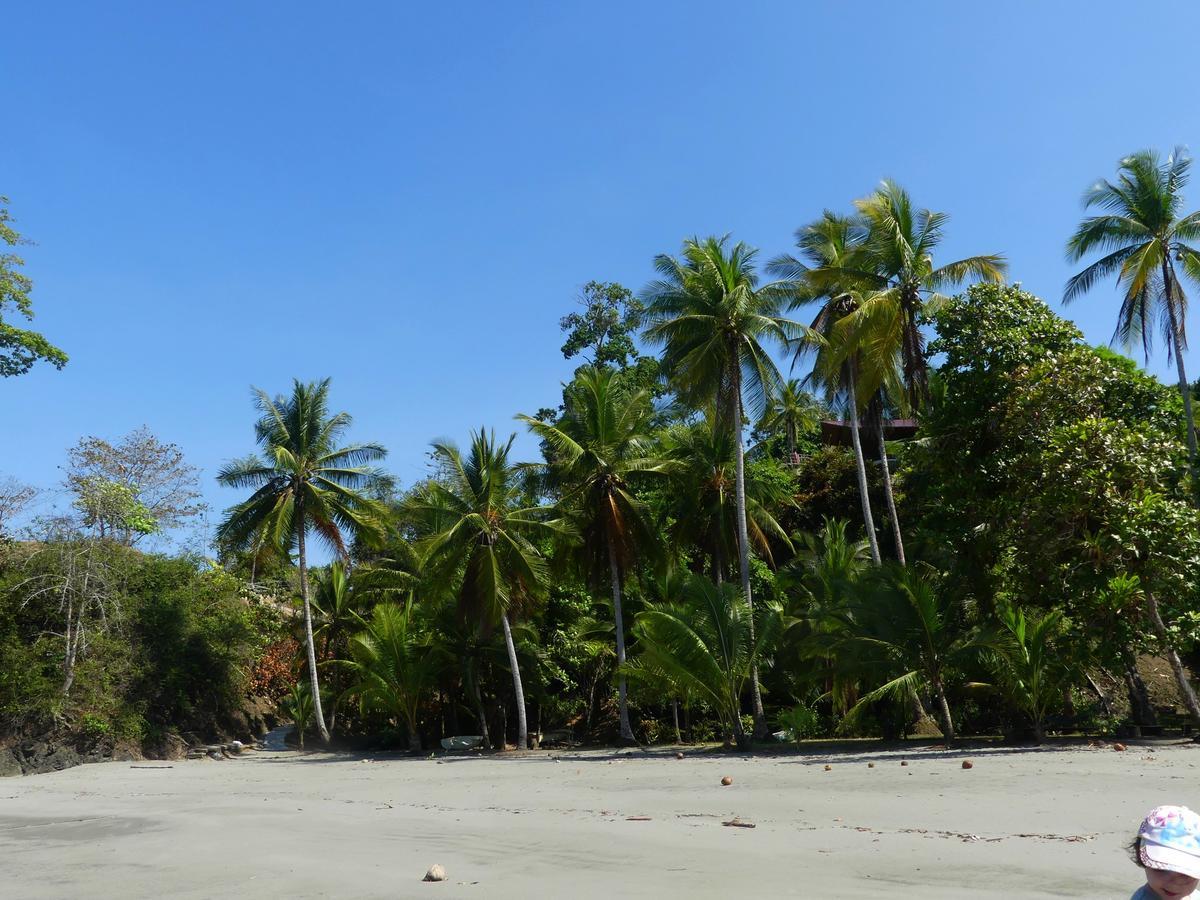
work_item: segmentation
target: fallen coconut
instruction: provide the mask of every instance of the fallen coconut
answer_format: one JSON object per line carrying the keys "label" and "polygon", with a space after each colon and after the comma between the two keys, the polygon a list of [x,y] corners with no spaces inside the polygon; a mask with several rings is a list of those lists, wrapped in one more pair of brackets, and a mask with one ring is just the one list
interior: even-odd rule
{"label": "fallen coconut", "polygon": [[1113,743],[1113,750],[1120,752],[1127,750],[1126,746],[1122,743]]}
{"label": "fallen coconut", "polygon": [[906,761],[901,761],[900,764],[903,768],[904,767],[908,766],[908,762]]}
{"label": "fallen coconut", "polygon": [[439,864],[433,864],[428,870],[423,879],[426,882],[438,882],[445,881],[447,877],[445,869]]}
{"label": "fallen coconut", "polygon": [[721,786],[730,786],[733,782],[732,776],[726,776],[722,777],[721,782]]}
{"label": "fallen coconut", "polygon": [[970,760],[963,760],[961,768],[965,770],[973,768],[973,762]]}
{"label": "fallen coconut", "polygon": [[681,752],[676,752],[675,757],[676,760],[680,760],[684,759],[684,754]]}
{"label": "fallen coconut", "polygon": [[828,771],[827,772],[832,770],[832,766],[828,764],[824,766],[824,771]]}
{"label": "fallen coconut", "polygon": [[874,762],[870,762],[867,764],[868,768],[873,768],[875,767],[875,763]]}

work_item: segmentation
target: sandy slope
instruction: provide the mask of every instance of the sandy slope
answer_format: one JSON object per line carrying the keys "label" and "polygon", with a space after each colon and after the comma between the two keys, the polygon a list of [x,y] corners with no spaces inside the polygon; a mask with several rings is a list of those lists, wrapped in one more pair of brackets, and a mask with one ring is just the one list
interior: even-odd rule
{"label": "sandy slope", "polygon": [[[1168,801],[1200,808],[1200,746],[1175,744],[1096,750],[864,753],[834,756],[729,757],[586,753],[479,759],[346,758],[317,754],[261,753],[226,762],[118,763],[84,766],[50,775],[0,780],[0,894],[6,897],[286,897],[427,898],[832,897],[1127,898],[1140,877],[1121,849],[1147,808]],[[435,861],[447,867],[449,882],[423,885],[421,875]],[[757,824],[753,830],[721,826],[735,815]],[[962,754],[975,761],[973,770],[961,769]],[[725,773],[735,778],[730,788],[718,785]]]}

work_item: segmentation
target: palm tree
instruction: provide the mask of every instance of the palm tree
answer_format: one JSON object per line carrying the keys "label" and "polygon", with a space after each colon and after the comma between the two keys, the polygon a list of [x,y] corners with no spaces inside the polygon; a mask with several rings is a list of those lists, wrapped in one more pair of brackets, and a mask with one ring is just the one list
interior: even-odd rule
{"label": "palm tree", "polygon": [[753,611],[733,585],[717,585],[700,575],[690,575],[685,583],[681,604],[658,607],[639,613],[634,626],[644,665],[678,684],[680,693],[691,693],[710,704],[726,730],[726,737],[743,747],[746,743],[740,716],[741,695],[763,649],[773,641],[778,631],[779,609],[769,604],[761,610],[757,630],[752,623]]}
{"label": "palm tree", "polygon": [[[816,302],[820,306],[809,328],[821,339],[805,341],[795,349],[795,362],[810,351],[816,354],[810,381],[823,389],[831,406],[841,399],[845,406],[857,471],[864,527],[873,562],[879,566],[881,558],[869,496],[868,480],[861,438],[861,411],[864,405],[858,382],[860,370],[873,363],[838,325],[858,307],[861,295],[862,273],[866,264],[863,258],[868,231],[861,221],[826,210],[820,219],[796,231],[796,243],[801,255],[782,254],[771,261],[768,271],[784,280],[793,292],[792,307]],[[894,529],[899,536],[898,525],[893,518]]]}
{"label": "palm tree", "polygon": [[[757,252],[742,242],[730,246],[727,237],[688,238],[679,258],[664,254],[657,256],[654,264],[661,277],[648,285],[642,295],[648,304],[646,338],[664,347],[664,365],[681,401],[696,407],[711,406],[736,442],[736,494],[739,562],[742,592],[753,610],[750,582],[749,541],[747,532],[743,439],[744,405],[760,417],[767,397],[778,390],[782,378],[763,341],[772,341],[786,346],[808,335],[808,328],[781,315],[788,293],[779,285],[760,286],[755,264]],[[756,737],[767,733],[756,664],[750,673]]]}
{"label": "palm tree", "polygon": [[[738,533],[736,495],[736,440],[709,416],[690,425],[679,424],[666,429],[660,436],[661,454],[668,462],[672,489],[667,499],[671,538],[678,548],[696,548],[711,561],[713,579],[719,584],[723,582],[727,563],[732,559]],[[751,471],[745,478],[746,526],[750,542],[760,557],[773,566],[772,539],[790,548],[789,537],[771,511],[793,502],[792,497],[776,483],[758,480]]]}
{"label": "palm tree", "polygon": [[859,339],[866,354],[885,361],[899,350],[909,404],[915,408],[925,403],[929,390],[922,319],[947,299],[941,292],[974,279],[1002,282],[1007,265],[1003,256],[993,254],[968,257],[936,267],[933,255],[942,240],[947,214],[914,207],[908,192],[886,179],[874,193],[854,203],[867,230],[863,254],[854,270],[830,274],[839,281],[849,279],[863,290],[862,304],[850,317],[851,328],[866,330],[868,337]]}
{"label": "palm tree", "polygon": [[1064,661],[1066,657],[1053,643],[1060,629],[1063,611],[1053,610],[1036,617],[1027,617],[1024,611],[1007,604],[1000,604],[996,611],[1001,630],[993,648],[985,657],[999,687],[1015,707],[1029,716],[1038,744],[1044,740],[1044,726],[1047,713],[1056,705],[1061,703],[1065,689],[1069,688],[1073,671]]}
{"label": "palm tree", "polygon": [[350,659],[337,661],[351,672],[353,681],[345,693],[358,698],[362,713],[377,711],[388,715],[397,725],[403,722],[407,730],[410,751],[419,752],[421,747],[417,718],[421,700],[431,687],[439,668],[435,653],[412,622],[412,608],[385,601],[376,606],[363,628],[350,640]]}
{"label": "palm tree", "polygon": [[447,577],[462,572],[457,597],[460,614],[486,632],[499,623],[503,630],[513,682],[518,721],[518,747],[525,749],[529,744],[523,685],[510,620],[524,611],[546,589],[546,564],[530,537],[561,535],[565,529],[546,519],[546,509],[521,506],[522,490],[519,468],[508,461],[515,435],[498,444],[493,431],[472,432],[471,448],[465,460],[457,447],[450,442],[434,442],[434,455],[443,479],[429,482],[407,503],[407,510],[424,537],[417,543],[431,572]]}
{"label": "palm tree", "polygon": [[937,589],[930,570],[897,567],[894,571],[884,570],[840,615],[840,628],[834,641],[823,636],[817,651],[835,660],[836,666],[862,680],[882,678],[884,682],[862,696],[850,713],[851,717],[879,700],[891,698],[903,702],[911,702],[912,695],[928,689],[936,700],[938,721],[946,742],[955,740],[955,730],[948,699],[948,679],[955,670],[974,661],[989,643],[965,618],[962,609],[944,593]]}
{"label": "palm tree", "polygon": [[557,426],[523,415],[517,417],[548,445],[548,476],[563,492],[561,504],[567,510],[583,540],[578,546],[578,558],[595,583],[609,580],[613,606],[618,675],[620,737],[627,742],[635,742],[628,714],[626,678],[620,668],[626,660],[625,632],[621,593],[623,582],[640,558],[655,555],[660,540],[643,503],[632,493],[631,480],[642,474],[663,475],[667,463],[651,455],[649,432],[654,411],[647,391],[620,392],[612,369],[585,367],[577,371],[573,391],[568,392],[565,414]]}
{"label": "palm tree", "polygon": [[758,428],[773,433],[784,432],[786,444],[786,458],[789,465],[800,462],[796,452],[797,435],[801,430],[808,431],[818,427],[821,414],[820,406],[797,379],[789,379],[768,397],[766,410]]}
{"label": "palm tree", "polygon": [[1167,342],[1168,362],[1173,356],[1184,404],[1190,462],[1194,477],[1198,444],[1191,396],[1182,353],[1186,346],[1186,297],[1174,266],[1177,261],[1192,279],[1200,281],[1200,252],[1189,243],[1200,238],[1200,211],[1182,214],[1182,191],[1188,180],[1191,160],[1180,147],[1163,162],[1155,151],[1142,150],[1120,161],[1117,184],[1101,179],[1083,194],[1084,209],[1099,208],[1104,213],[1084,218],[1067,244],[1067,258],[1074,263],[1095,250],[1106,254],[1069,279],[1064,294],[1064,304],[1072,302],[1104,278],[1115,275],[1124,294],[1114,338],[1128,346],[1140,341],[1147,360],[1150,354],[1156,318]]}
{"label": "palm tree", "polygon": [[255,404],[260,414],[254,433],[264,455],[254,454],[223,466],[216,479],[224,486],[255,490],[247,500],[229,509],[217,532],[220,544],[245,550],[265,535],[270,543],[285,555],[296,549],[314,719],[323,742],[330,740],[321,703],[308,579],[307,534],[311,529],[340,559],[349,559],[346,536],[374,539],[384,532],[385,510],[374,498],[386,480],[381,471],[368,464],[382,459],[387,451],[378,444],[337,445],[353,420],[345,411],[329,415],[328,403],[329,379],[306,384],[295,379],[291,396],[273,398],[255,388]]}

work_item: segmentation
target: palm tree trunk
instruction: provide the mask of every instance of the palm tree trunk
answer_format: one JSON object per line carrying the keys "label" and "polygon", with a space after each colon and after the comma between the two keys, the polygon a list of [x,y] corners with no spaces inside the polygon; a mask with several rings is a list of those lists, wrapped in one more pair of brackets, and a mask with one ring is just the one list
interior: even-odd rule
{"label": "palm tree trunk", "polygon": [[[736,379],[733,404],[733,428],[736,445],[736,498],[739,558],[742,591],[750,611],[750,634],[751,646],[755,645],[753,614],[754,610],[750,581],[744,463],[744,450],[742,438],[742,421],[740,379]],[[755,738],[763,738],[766,733],[766,724],[762,701],[757,661],[751,660],[751,683]]]}
{"label": "palm tree trunk", "polygon": [[901,566],[906,565],[906,561],[902,535],[895,502],[890,466],[887,454],[884,432],[884,424],[882,404],[875,403],[875,416],[878,435],[878,443],[879,455],[883,477],[883,483],[885,496],[894,537],[897,559]]}
{"label": "palm tree trunk", "polygon": [[325,722],[321,702],[314,638],[312,624],[312,616],[308,584],[305,535],[306,525],[302,504],[298,502],[296,512],[298,527],[298,561],[301,595],[303,606],[305,630],[305,638],[314,716],[322,743],[327,745],[330,741],[330,735]]}
{"label": "palm tree trunk", "polygon": [[1154,628],[1165,649],[1165,654],[1176,679],[1181,698],[1194,725],[1200,728],[1200,704],[1187,676],[1177,652],[1170,642],[1170,638],[1160,613],[1157,600],[1152,592],[1146,592],[1147,608]]}
{"label": "palm tree trunk", "polygon": [[422,749],[420,734],[414,722],[407,722],[409,752],[420,753]]}
{"label": "palm tree trunk", "polygon": [[788,420],[786,431],[787,443],[787,464],[792,466],[795,462],[796,430],[795,422]]}
{"label": "palm tree trunk", "polygon": [[955,739],[955,734],[953,722],[944,686],[939,678],[934,680],[934,686],[938,709],[941,730],[946,744],[952,744]]}
{"label": "palm tree trunk", "polygon": [[847,386],[849,393],[848,416],[850,425],[852,444],[854,450],[865,529],[873,562],[877,566],[881,565],[881,558],[871,510],[865,462],[863,454],[860,435],[855,371],[853,361],[846,366]]}
{"label": "palm tree trunk", "polygon": [[626,660],[626,653],[621,591],[621,582],[620,571],[614,548],[609,542],[609,555],[612,595],[614,610],[616,645],[618,671],[619,723],[620,737],[623,742],[636,743],[629,720],[626,679],[623,668]]}
{"label": "palm tree trunk", "polygon": [[469,672],[470,690],[481,734],[484,749],[488,751],[492,748],[485,711],[481,695],[478,678],[475,672]]}
{"label": "palm tree trunk", "polygon": [[675,736],[675,740],[677,744],[682,743],[682,737],[680,728],[679,707],[678,699],[672,699],[672,712],[673,724]]}
{"label": "palm tree trunk", "polygon": [[509,660],[513,678],[515,701],[517,709],[517,748],[523,750],[528,748],[528,735],[524,693],[515,646],[507,613],[504,613],[501,618]]}
{"label": "palm tree trunk", "polygon": [[1181,323],[1177,321],[1172,289],[1173,273],[1169,263],[1169,256],[1164,255],[1162,266],[1170,331],[1180,388],[1184,405],[1190,466],[1193,482],[1196,478],[1197,448],[1197,439],[1190,387],[1186,373],[1182,353]]}

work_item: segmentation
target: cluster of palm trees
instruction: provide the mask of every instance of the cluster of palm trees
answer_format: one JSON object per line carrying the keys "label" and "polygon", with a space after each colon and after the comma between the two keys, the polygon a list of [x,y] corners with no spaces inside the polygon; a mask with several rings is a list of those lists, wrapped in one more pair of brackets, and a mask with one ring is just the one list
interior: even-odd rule
{"label": "cluster of palm trees", "polygon": [[[676,412],[664,427],[662,406],[606,366],[579,369],[556,421],[517,416],[542,442],[545,459],[531,464],[511,460],[512,441],[481,427],[464,451],[448,441],[433,444],[436,474],[393,503],[377,444],[339,445],[350,417],[328,410],[329,383],[295,384],[289,398],[257,393],[259,454],[232,463],[219,473],[220,483],[254,492],[227,513],[218,537],[226,548],[278,550],[297,565],[311,718],[323,741],[330,739],[320,682],[333,682],[335,703],[345,696],[405,727],[416,748],[421,699],[445,667],[455,668],[487,739],[479,681],[481,647],[498,628],[503,638],[519,747],[529,743],[518,631],[544,601],[553,578],[573,578],[610,604],[619,735],[633,741],[629,687],[651,685],[674,701],[704,703],[734,740],[745,741],[741,705],[747,701],[756,737],[768,732],[759,671],[773,653],[786,652],[851,713],[891,696],[920,710],[922,696],[930,698],[946,739],[955,734],[945,681],[967,658],[992,660],[997,680],[1040,729],[1054,684],[1047,649],[1055,621],[1006,610],[988,632],[963,626],[962,612],[906,554],[885,433],[885,420],[899,412],[919,412],[931,396],[923,327],[950,291],[973,280],[1002,281],[1006,262],[998,254],[935,262],[947,216],[915,206],[903,188],[886,181],[845,215],[829,211],[796,231],[796,252],[770,259],[761,278],[756,250],[720,237],[687,239],[679,254],[655,257],[656,278],[643,290],[645,341],[659,348]],[[1074,259],[1101,248],[1108,254],[1071,280],[1067,301],[1114,272],[1127,290],[1120,333],[1149,341],[1154,318],[1160,317],[1183,384],[1184,303],[1176,268],[1200,277],[1200,258],[1187,242],[1200,235],[1200,214],[1177,214],[1187,161],[1140,154],[1123,161],[1119,183],[1096,186],[1086,199],[1106,212],[1083,222],[1069,247]],[[747,474],[744,434],[750,422],[783,436],[788,464],[797,462],[797,435],[812,431],[825,407],[841,411],[849,430],[858,478],[865,542],[851,541],[844,523],[829,522],[821,536],[794,540],[777,518],[792,498]],[[864,435],[873,437],[893,549],[881,548],[869,491]],[[322,577],[319,601],[310,596],[307,543],[319,537],[342,562]],[[796,602],[755,595],[755,559],[782,570],[775,585]],[[777,354],[813,363],[806,383],[786,379],[776,361]],[[431,596],[453,597],[454,617],[422,611]],[[806,306],[817,310],[806,325],[791,315]],[[629,613],[629,585],[636,585],[638,613]],[[1188,404],[1188,436],[1194,461],[1196,442]]]}

